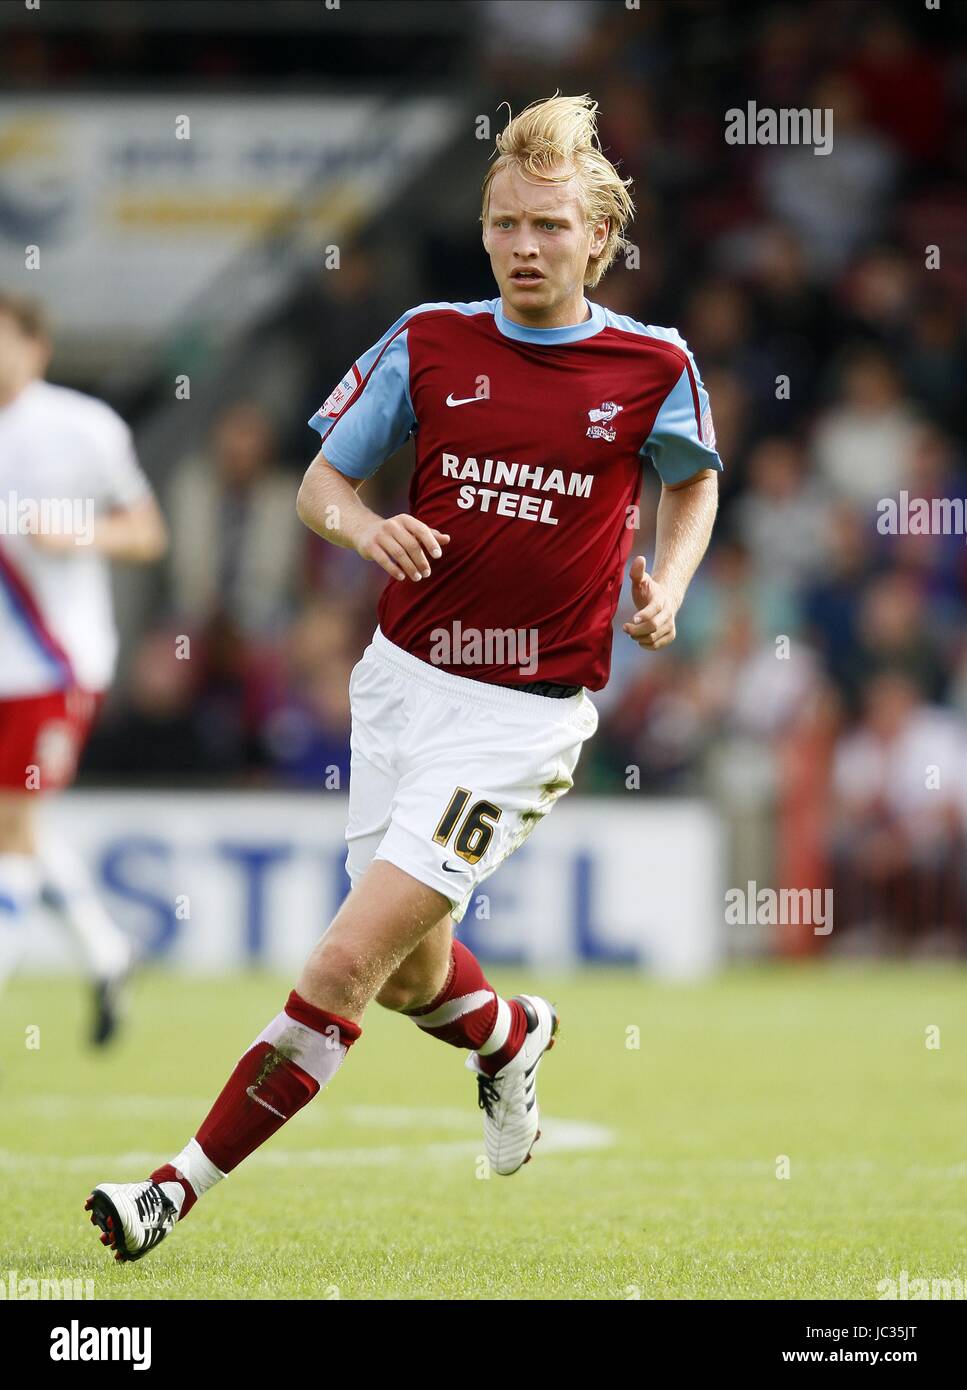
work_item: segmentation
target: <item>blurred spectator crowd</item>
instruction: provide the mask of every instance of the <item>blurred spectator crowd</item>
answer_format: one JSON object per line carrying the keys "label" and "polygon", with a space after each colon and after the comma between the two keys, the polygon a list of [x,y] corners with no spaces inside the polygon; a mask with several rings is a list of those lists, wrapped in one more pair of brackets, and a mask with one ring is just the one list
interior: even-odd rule
{"label": "blurred spectator crowd", "polygon": [[[767,837],[779,880],[795,885],[836,881],[840,925],[901,941],[925,934],[967,947],[967,536],[884,533],[884,500],[965,498],[967,219],[964,54],[911,27],[897,6],[813,2],[784,7],[643,4],[632,27],[619,7],[577,1],[552,7],[500,1],[476,7],[472,42],[492,112],[561,90],[591,92],[599,102],[602,145],[635,180],[637,268],[614,267],[592,298],[646,323],[675,324],[689,342],[709,393],[724,471],[716,536],[680,612],[677,643],[648,656],[620,631],[629,611],[627,586],[616,617],[612,682],[596,696],[601,732],[583,754],[576,786],[586,792],[624,795],[634,768],[643,794],[714,795],[759,848]],[[90,778],[346,786],[349,756],[348,675],[374,628],[382,571],[306,533],[294,515],[295,488],[318,443],[303,423],[355,358],[412,303],[493,296],[472,196],[485,167],[482,156],[468,186],[465,223],[418,224],[406,282],[384,276],[378,244],[359,244],[330,285],[309,284],[275,324],[297,362],[285,414],[253,396],[225,402],[207,439],[188,450],[159,487],[174,535],[159,621],[140,637],[86,762]],[[724,110],[754,99],[759,105],[833,108],[835,153],[824,158],[803,147],[726,146]],[[405,451],[365,486],[370,506],[405,511],[410,455]],[[636,552],[652,557],[658,480],[648,468]],[[514,35],[538,25],[542,41],[524,51]],[[172,657],[178,635],[190,637],[191,661]]]}

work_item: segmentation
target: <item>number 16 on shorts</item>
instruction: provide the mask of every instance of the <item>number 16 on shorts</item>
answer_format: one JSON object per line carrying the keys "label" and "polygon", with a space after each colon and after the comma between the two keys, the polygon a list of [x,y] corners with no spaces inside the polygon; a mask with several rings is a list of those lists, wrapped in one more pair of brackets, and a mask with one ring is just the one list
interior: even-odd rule
{"label": "number 16 on shorts", "polygon": [[496,823],[502,815],[501,809],[488,800],[480,799],[467,808],[473,793],[465,788],[457,786],[435,830],[432,841],[446,848],[456,829],[453,852],[470,865],[476,865],[486,852],[492,840]]}

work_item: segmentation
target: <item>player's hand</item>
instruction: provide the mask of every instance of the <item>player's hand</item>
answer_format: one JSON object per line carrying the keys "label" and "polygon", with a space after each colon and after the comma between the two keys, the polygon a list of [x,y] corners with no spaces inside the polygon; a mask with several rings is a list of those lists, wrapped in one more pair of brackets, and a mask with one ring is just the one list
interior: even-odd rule
{"label": "player's hand", "polygon": [[75,534],[67,533],[37,532],[30,533],[29,540],[37,548],[51,554],[63,554],[77,550],[81,544]]}
{"label": "player's hand", "polygon": [[399,580],[410,579],[416,582],[430,574],[429,556],[435,559],[442,555],[442,546],[450,541],[449,534],[436,530],[407,514],[402,514],[386,519],[381,518],[363,532],[356,547],[359,554],[365,559],[374,561],[393,577]]}
{"label": "player's hand", "polygon": [[676,635],[675,616],[678,606],[664,586],[647,573],[645,556],[638,556],[633,560],[630,572],[632,599],[636,607],[632,620],[623,625],[623,630],[645,650],[655,651],[674,642]]}

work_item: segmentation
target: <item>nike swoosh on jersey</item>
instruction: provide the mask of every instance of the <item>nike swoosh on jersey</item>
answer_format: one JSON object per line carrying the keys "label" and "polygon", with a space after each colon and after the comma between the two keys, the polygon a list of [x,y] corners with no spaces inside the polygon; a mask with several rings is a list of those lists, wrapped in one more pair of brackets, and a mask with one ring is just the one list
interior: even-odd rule
{"label": "nike swoosh on jersey", "polygon": [[446,405],[452,407],[479,400],[487,399],[487,397],[480,397],[476,396],[468,398],[454,399],[451,392],[447,398]]}

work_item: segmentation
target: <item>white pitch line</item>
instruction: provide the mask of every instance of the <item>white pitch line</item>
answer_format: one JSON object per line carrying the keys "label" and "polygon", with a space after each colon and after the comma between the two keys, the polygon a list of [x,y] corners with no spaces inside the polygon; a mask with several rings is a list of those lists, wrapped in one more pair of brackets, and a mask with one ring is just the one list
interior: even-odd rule
{"label": "white pitch line", "polygon": [[[278,1168],[376,1167],[481,1156],[482,1145],[479,1140],[453,1140],[421,1146],[394,1145],[347,1148],[293,1150],[270,1148],[258,1155],[257,1162]],[[623,1169],[670,1179],[686,1177],[763,1179],[775,1176],[773,1160],[704,1160],[693,1158],[662,1160],[606,1154],[607,1172]],[[0,1149],[0,1172],[58,1171],[63,1172],[129,1168],[141,1176],[159,1163],[158,1151],[134,1151],[89,1155],[19,1154]],[[899,1168],[865,1159],[801,1162],[800,1174],[815,1180],[881,1173],[902,1179],[962,1180],[967,1174],[967,1163],[931,1166],[920,1164]],[[600,1151],[613,1145],[616,1136],[603,1126],[575,1121],[542,1120],[543,1134],[537,1155]]]}
{"label": "white pitch line", "polygon": [[57,1119],[76,1114],[92,1114],[148,1117],[168,1113],[181,1113],[188,1110],[204,1112],[211,1104],[211,1097],[182,1097],[138,1095],[87,1096],[49,1094],[22,1097],[10,1103],[18,1109],[42,1118]]}
{"label": "white pitch line", "polygon": [[[259,1163],[280,1168],[373,1167],[478,1157],[482,1151],[482,1141],[468,1139],[413,1146],[394,1145],[351,1148],[294,1150],[270,1148],[259,1156]],[[158,1152],[130,1151],[114,1154],[63,1155],[41,1154],[24,1155],[0,1149],[0,1171],[22,1171],[26,1170],[83,1171],[111,1168],[151,1169],[160,1161]],[[614,1132],[603,1126],[587,1122],[543,1118],[543,1133],[538,1152],[542,1156],[564,1153],[593,1151],[609,1147],[614,1143]]]}
{"label": "white pitch line", "polygon": [[[74,1095],[49,1094],[23,1097],[12,1103],[19,1110],[45,1119],[60,1120],[68,1116],[97,1114],[128,1118],[137,1117],[149,1118],[167,1114],[183,1115],[188,1112],[201,1118],[211,1106],[211,1096],[183,1096],[117,1095],[93,1098]],[[315,1120],[329,1121],[338,1116],[341,1122],[366,1128],[414,1128],[425,1127],[465,1129],[473,1107],[417,1107],[366,1105],[333,1106],[325,1101],[321,1107],[314,1107],[308,1112]]]}
{"label": "white pitch line", "polygon": [[[51,1120],[61,1120],[72,1115],[116,1115],[128,1119],[135,1117],[153,1118],[166,1113],[182,1114],[187,1111],[200,1118],[210,1107],[211,1097],[182,1096],[158,1098],[143,1094],[90,1098],[66,1093],[24,1097],[11,1103],[14,1108]],[[476,1107],[449,1107],[370,1105],[331,1105],[324,1100],[322,1106],[315,1106],[305,1112],[306,1116],[329,1125],[353,1126],[368,1129],[454,1129],[466,1132]],[[566,1143],[569,1148],[597,1148],[609,1146],[613,1141],[611,1131],[600,1125],[578,1121],[549,1120],[548,1124],[569,1135],[585,1135],[585,1140]],[[607,1134],[608,1138],[603,1142],[594,1136]]]}
{"label": "white pitch line", "polygon": [[334,1108],[348,1123],[367,1128],[414,1128],[424,1126],[467,1129],[468,1113],[472,1114],[472,1107],[463,1108],[451,1107],[416,1107],[369,1105],[350,1105]]}

